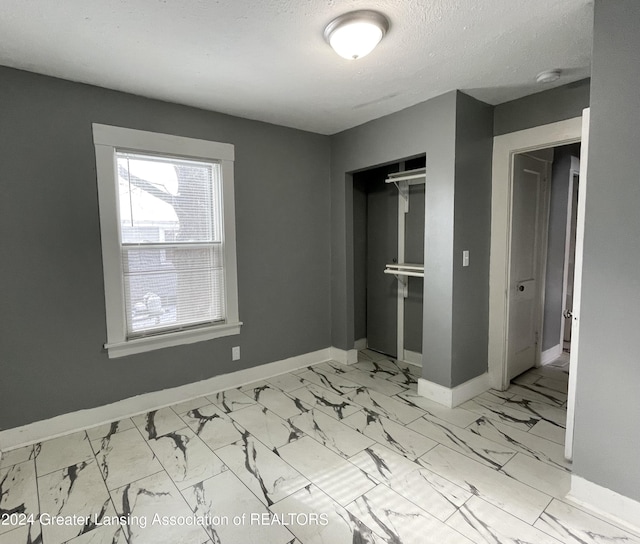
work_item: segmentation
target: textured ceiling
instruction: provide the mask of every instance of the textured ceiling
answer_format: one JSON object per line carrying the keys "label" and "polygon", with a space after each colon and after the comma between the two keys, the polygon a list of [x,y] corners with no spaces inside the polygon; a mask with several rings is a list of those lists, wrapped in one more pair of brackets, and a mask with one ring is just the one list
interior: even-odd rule
{"label": "textured ceiling", "polygon": [[[412,105],[456,88],[493,105],[589,76],[592,32],[592,0],[211,0],[1,0],[0,5],[0,64],[132,93],[322,133],[331,134]],[[392,28],[376,50],[359,61],[347,61],[337,56],[322,39],[323,27],[336,16],[358,8],[377,9],[388,16]],[[563,68],[564,76],[555,84],[543,86],[533,83],[537,72],[552,68]]]}

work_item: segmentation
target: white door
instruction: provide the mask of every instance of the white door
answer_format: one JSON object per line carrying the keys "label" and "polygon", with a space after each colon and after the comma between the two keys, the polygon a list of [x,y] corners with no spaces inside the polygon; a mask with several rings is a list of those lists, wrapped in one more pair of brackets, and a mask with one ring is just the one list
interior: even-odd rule
{"label": "white door", "polygon": [[511,245],[507,367],[509,380],[536,365],[539,354],[541,293],[543,277],[542,271],[543,251],[546,247],[546,234],[547,202],[546,191],[549,163],[534,157],[518,153],[514,158]]}
{"label": "white door", "polygon": [[572,158],[572,165],[570,173],[571,177],[569,186],[570,190],[569,194],[567,235],[564,274],[564,288],[563,317],[564,321],[563,334],[563,347],[565,350],[570,349],[571,341],[572,314],[573,306],[573,293],[575,261],[575,249],[577,222],[577,212],[579,181],[579,160]]}
{"label": "white door", "polygon": [[565,442],[565,456],[568,460],[572,460],[573,452],[573,436],[575,417],[575,400],[579,358],[578,352],[579,342],[579,318],[581,306],[582,272],[586,199],[587,177],[590,113],[590,108],[583,110],[582,125],[582,136],[580,166],[580,187],[578,193],[577,216],[574,266],[572,313],[572,342],[570,354],[570,364],[568,390],[566,431]]}

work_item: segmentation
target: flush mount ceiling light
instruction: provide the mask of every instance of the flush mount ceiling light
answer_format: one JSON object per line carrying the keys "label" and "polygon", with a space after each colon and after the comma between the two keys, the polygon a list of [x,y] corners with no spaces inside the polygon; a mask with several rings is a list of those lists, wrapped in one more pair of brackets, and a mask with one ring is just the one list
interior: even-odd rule
{"label": "flush mount ceiling light", "polygon": [[540,73],[536,76],[536,82],[544,84],[545,83],[550,83],[556,81],[560,78],[561,74],[561,70],[557,69],[552,70],[547,70]]}
{"label": "flush mount ceiling light", "polygon": [[389,29],[389,22],[385,16],[379,12],[368,10],[358,10],[341,15],[329,23],[324,32],[324,38],[341,57],[350,60],[354,60],[364,57],[374,49]]}

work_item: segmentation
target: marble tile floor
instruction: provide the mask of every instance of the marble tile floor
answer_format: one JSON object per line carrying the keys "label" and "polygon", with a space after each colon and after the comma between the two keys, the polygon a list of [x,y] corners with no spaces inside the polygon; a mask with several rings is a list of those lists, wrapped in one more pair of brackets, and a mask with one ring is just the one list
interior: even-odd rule
{"label": "marble tile floor", "polygon": [[353,366],[327,362],[245,386],[5,453],[0,460],[0,544],[251,544],[371,543],[376,544],[458,544],[473,543],[566,544],[640,543],[640,537],[566,501],[571,466],[562,458],[568,369],[565,359],[519,376],[507,392],[489,391],[451,410],[416,395],[419,369],[364,349]]}

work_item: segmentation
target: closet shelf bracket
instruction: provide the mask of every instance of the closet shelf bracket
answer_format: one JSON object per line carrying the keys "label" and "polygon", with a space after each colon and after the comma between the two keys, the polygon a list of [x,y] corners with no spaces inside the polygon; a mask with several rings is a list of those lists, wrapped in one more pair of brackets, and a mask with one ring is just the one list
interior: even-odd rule
{"label": "closet shelf bracket", "polygon": [[409,185],[405,182],[401,182],[393,181],[394,185],[395,185],[399,192],[400,197],[404,200],[404,213],[408,213],[409,209]]}
{"label": "closet shelf bracket", "polygon": [[404,201],[404,212],[408,214],[409,208],[409,186],[413,185],[426,183],[426,168],[417,169],[390,174],[384,183],[393,183],[398,190],[400,197],[402,197]]}

